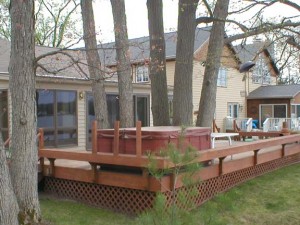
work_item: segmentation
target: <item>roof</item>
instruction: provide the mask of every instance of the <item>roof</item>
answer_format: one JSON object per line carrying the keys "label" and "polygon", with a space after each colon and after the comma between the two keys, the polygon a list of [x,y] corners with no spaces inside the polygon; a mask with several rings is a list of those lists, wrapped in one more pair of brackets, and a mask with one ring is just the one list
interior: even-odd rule
{"label": "roof", "polygon": [[250,61],[254,62],[258,60],[260,54],[264,54],[265,62],[268,67],[270,71],[272,76],[277,77],[280,73],[274,61],[274,45],[270,44],[268,43],[270,42],[260,41],[256,41],[251,44],[246,44],[234,46],[235,51],[238,57],[241,61],[242,63],[246,63]]}
{"label": "roof", "polygon": [[[37,76],[44,77],[68,78],[77,79],[88,79],[87,74],[88,74],[84,52],[71,50],[62,51],[72,56],[75,60],[80,62],[80,68],[74,64],[72,60],[65,54],[57,54],[48,56],[40,60],[39,62],[45,69],[53,71],[54,69],[57,73],[50,73],[40,68],[37,69]],[[8,70],[10,57],[11,46],[10,45],[11,43],[7,40],[0,38],[0,73],[4,74],[8,74]],[[59,51],[59,48],[55,48],[40,46],[36,46],[35,51],[36,57],[49,53]]]}
{"label": "roof", "polygon": [[[129,40],[129,46],[130,58],[132,63],[136,63],[144,61],[145,59],[149,59],[150,55],[150,43],[148,35],[147,37],[142,37]],[[98,45],[99,50],[99,54],[101,58],[101,62],[105,65],[116,65],[116,59],[115,42],[103,44]],[[170,32],[165,34],[165,39],[166,59],[176,59],[177,32]],[[199,28],[197,26],[195,34],[194,51],[195,51],[209,38],[210,34],[211,27],[207,27]]]}
{"label": "roof", "polygon": [[266,99],[285,98],[290,99],[295,97],[300,91],[300,85],[296,84],[292,84],[294,85],[278,85],[262,86],[249,93],[247,99]]}
{"label": "roof", "polygon": [[234,47],[235,50],[242,63],[244,63],[250,61],[255,61],[256,58],[258,54],[262,52],[264,49],[268,51],[273,57],[274,53],[274,50],[273,45],[267,45],[269,44],[263,41],[256,41],[251,44],[243,44],[235,46]]}

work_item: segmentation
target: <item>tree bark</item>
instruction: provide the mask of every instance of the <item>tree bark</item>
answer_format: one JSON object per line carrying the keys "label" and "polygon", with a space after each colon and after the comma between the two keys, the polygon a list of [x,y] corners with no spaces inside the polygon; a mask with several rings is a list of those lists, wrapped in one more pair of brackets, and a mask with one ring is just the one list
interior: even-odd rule
{"label": "tree bark", "polygon": [[150,58],[149,71],[151,82],[151,103],[153,119],[153,126],[166,126],[170,125],[170,121],[168,99],[168,94],[166,72],[166,64],[165,41],[164,37],[163,14],[163,5],[162,0],[147,0],[148,16],[149,35],[150,41]]}
{"label": "tree bark", "polygon": [[173,104],[174,110],[173,125],[185,125],[187,126],[192,125],[193,121],[192,83],[193,67],[193,62],[194,44],[196,23],[195,18],[195,14],[198,3],[199,0],[179,0],[178,15],[177,43],[176,54],[176,59],[174,81],[174,97]]}
{"label": "tree bark", "polygon": [[0,135],[0,224],[3,225],[18,225],[18,218],[19,208],[17,202],[17,200],[13,191],[13,189],[10,177],[9,170],[7,162],[1,134]]}
{"label": "tree bark", "polygon": [[116,49],[116,53],[117,69],[118,77],[119,99],[120,125],[122,127],[133,127],[134,125],[133,97],[132,79],[131,72],[131,67],[129,51],[129,46],[128,39],[126,18],[125,9],[125,4],[124,0],[111,0],[112,11],[114,20],[115,45]]}
{"label": "tree bark", "polygon": [[98,123],[98,127],[103,129],[104,128],[109,128],[108,114],[105,89],[104,84],[105,81],[104,72],[101,67],[101,63],[97,48],[95,29],[94,12],[93,14],[92,0],[81,0],[81,4],[83,24],[84,38],[88,67],[90,78],[92,81],[92,90],[94,101],[94,105],[95,117]]}
{"label": "tree bark", "polygon": [[228,14],[228,10],[229,0],[218,0],[215,7],[214,12],[214,17],[221,19],[213,22],[213,24],[210,36],[208,50],[203,82],[200,101],[199,105],[199,109],[196,124],[196,126],[211,127],[213,119],[216,106],[216,99],[217,85],[218,73],[220,65],[220,61],[222,54],[224,43],[224,37],[225,33],[224,28],[225,24],[225,20]]}
{"label": "tree bark", "polygon": [[40,219],[40,210],[37,187],[38,185],[38,177],[37,163],[38,161],[36,135],[37,130],[36,105],[35,54],[34,23],[34,0],[22,1],[16,0],[12,0],[10,4],[11,24],[11,54],[9,66],[9,75],[10,73],[9,85],[12,102],[12,135],[10,147],[12,151],[11,168],[11,176],[13,187],[18,203],[20,209],[19,220],[20,224],[38,222]]}

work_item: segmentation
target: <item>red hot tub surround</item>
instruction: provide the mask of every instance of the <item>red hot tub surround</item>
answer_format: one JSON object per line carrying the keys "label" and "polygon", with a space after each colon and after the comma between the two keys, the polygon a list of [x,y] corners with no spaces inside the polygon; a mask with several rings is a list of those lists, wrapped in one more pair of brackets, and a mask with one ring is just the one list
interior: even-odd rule
{"label": "red hot tub surround", "polygon": [[[141,131],[142,139],[142,153],[145,154],[150,151],[153,152],[158,152],[166,147],[168,143],[172,143],[178,147],[181,136],[183,141],[183,149],[188,145],[192,145],[195,149],[200,150],[209,149],[211,146],[211,140],[210,136],[211,132],[211,129],[206,127],[191,127],[187,128],[182,131],[182,127],[170,126],[159,126],[155,127],[142,127]],[[119,131],[119,153],[124,154],[136,154],[136,128],[121,128]],[[114,129],[101,129],[97,131],[97,146],[98,152],[105,152],[109,153],[113,152]]]}

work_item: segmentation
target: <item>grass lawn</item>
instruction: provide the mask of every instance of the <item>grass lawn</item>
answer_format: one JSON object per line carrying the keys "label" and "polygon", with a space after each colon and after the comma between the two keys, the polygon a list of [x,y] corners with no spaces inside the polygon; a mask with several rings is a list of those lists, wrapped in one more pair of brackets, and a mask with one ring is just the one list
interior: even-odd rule
{"label": "grass lawn", "polygon": [[[225,193],[221,194],[190,213],[191,221],[187,224],[212,225],[235,225],[250,224],[257,225],[261,224],[268,225],[300,225],[300,164],[296,164],[265,175],[247,182],[232,189]],[[109,225],[136,225],[140,223],[137,219],[118,214],[66,200],[59,200],[42,196],[40,199],[44,219],[52,225]]]}

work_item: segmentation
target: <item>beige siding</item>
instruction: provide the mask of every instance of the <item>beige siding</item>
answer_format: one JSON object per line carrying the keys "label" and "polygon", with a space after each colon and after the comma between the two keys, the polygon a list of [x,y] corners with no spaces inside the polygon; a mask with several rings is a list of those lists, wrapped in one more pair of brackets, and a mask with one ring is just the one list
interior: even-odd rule
{"label": "beige siding", "polygon": [[[86,149],[86,116],[87,118],[86,111],[86,95],[85,97],[86,92],[91,92],[91,87],[90,83],[86,82],[69,82],[65,81],[49,82],[42,81],[37,83],[37,89],[45,89],[66,90],[70,90],[77,91],[77,111],[78,121],[77,119],[78,127],[78,146],[74,149]],[[134,84],[133,87],[134,94],[137,94],[150,97],[151,92],[149,84],[139,85]],[[118,93],[117,83],[108,83],[105,88],[106,93]],[[80,91],[84,93],[84,98],[79,100],[79,95]],[[152,116],[150,112],[150,123],[152,126]],[[151,100],[149,103],[150,104]],[[151,110],[151,106],[150,107]]]}
{"label": "beige siding", "polygon": [[172,87],[174,86],[174,82],[175,66],[175,61],[167,61],[166,66],[166,71],[167,81],[167,85]]}

